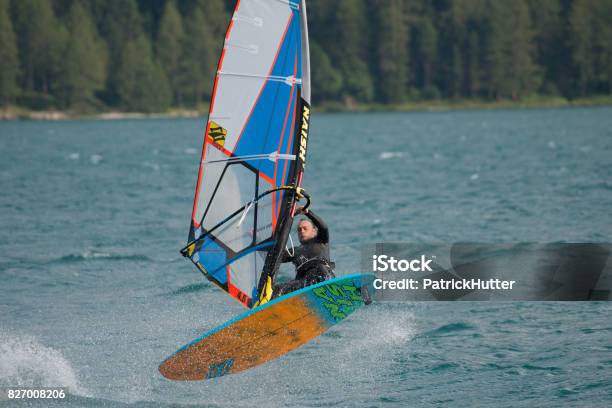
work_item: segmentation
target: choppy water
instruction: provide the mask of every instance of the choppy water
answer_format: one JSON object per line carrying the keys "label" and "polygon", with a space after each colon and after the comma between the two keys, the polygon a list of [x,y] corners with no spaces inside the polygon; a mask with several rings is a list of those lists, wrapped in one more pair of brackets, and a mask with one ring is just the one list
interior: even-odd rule
{"label": "choppy water", "polygon": [[[66,386],[70,397],[54,406],[141,407],[197,405],[226,406],[475,406],[556,407],[561,405],[597,407],[612,406],[612,308],[609,303],[462,303],[374,304],[298,351],[260,368],[207,382],[177,383],[162,379],[156,365],[179,346],[241,311],[241,307],[207,284],[177,252],[186,238],[199,155],[203,120],[145,120],[0,123],[0,388],[20,386]],[[358,271],[360,243],[383,241],[431,242],[610,241],[612,224],[612,108],[314,115],[305,185],[315,198],[313,206],[332,227],[332,253],[342,274]],[[52,402],[13,403],[0,399],[0,406],[49,406]]]}

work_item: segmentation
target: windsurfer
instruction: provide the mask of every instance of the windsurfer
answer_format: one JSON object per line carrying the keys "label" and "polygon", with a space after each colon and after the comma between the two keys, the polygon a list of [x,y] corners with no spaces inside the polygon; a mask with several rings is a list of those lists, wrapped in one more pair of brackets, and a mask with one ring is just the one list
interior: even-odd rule
{"label": "windsurfer", "polygon": [[335,277],[333,271],[334,263],[330,261],[329,248],[329,233],[328,228],[324,221],[313,212],[313,211],[300,207],[296,210],[296,214],[302,214],[307,217],[299,221],[297,228],[298,237],[300,241],[301,245],[295,248],[291,254],[286,250],[281,262],[292,262],[296,268],[296,275],[294,280],[279,284],[274,286],[273,297],[277,297],[291,292]]}

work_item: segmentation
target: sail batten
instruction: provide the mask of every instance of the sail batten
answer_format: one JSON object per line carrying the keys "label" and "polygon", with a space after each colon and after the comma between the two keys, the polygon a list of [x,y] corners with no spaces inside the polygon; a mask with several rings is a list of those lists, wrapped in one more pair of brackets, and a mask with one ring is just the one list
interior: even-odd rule
{"label": "sail batten", "polygon": [[291,85],[295,83],[301,84],[301,79],[290,76],[285,77],[279,76],[268,75],[247,73],[219,71],[218,74],[221,75],[234,76],[246,78],[257,78],[266,79],[269,81],[275,81],[282,82],[288,85]]}
{"label": "sail batten", "polygon": [[285,246],[291,225],[297,198],[295,190],[301,182],[304,165],[307,133],[303,129],[304,111],[308,112],[310,95],[307,33],[304,2],[277,0],[239,0],[225,36],[225,42],[217,68],[208,120],[205,128],[204,141],[187,245],[185,254],[207,278],[247,307],[252,307],[258,302],[262,288],[277,271],[281,252]]}

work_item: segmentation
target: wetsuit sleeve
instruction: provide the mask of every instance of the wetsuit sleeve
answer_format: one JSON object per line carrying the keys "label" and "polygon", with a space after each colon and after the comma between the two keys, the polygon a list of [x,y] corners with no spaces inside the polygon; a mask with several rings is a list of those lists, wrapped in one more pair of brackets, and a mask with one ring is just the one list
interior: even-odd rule
{"label": "wetsuit sleeve", "polygon": [[318,231],[317,236],[315,239],[316,242],[327,244],[329,241],[329,232],[326,223],[311,210],[310,210],[305,214],[313,223]]}

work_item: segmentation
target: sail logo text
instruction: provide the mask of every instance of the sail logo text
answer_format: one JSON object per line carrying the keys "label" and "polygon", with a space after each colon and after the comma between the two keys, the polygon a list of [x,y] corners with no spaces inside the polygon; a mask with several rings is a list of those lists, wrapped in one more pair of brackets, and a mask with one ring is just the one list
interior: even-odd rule
{"label": "sail logo text", "polygon": [[372,268],[373,272],[380,272],[391,271],[395,272],[400,271],[426,272],[424,271],[433,272],[429,264],[434,260],[425,258],[425,255],[421,255],[420,259],[414,259],[410,260],[402,259],[397,259],[393,256],[381,255],[373,255]]}
{"label": "sail logo text", "polygon": [[308,136],[309,118],[309,106],[303,106],[302,122],[301,131],[301,136],[299,150],[299,157],[302,161],[305,167],[306,156],[307,140]]}

